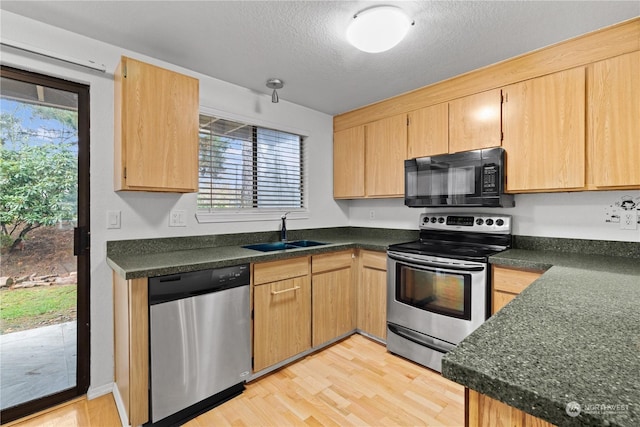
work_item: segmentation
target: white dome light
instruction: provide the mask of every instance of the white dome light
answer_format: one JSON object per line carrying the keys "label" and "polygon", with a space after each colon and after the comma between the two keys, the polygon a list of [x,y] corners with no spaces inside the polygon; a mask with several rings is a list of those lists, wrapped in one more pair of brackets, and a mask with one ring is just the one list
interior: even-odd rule
{"label": "white dome light", "polygon": [[391,6],[379,6],[364,10],[355,15],[347,30],[347,38],[350,43],[357,48],[362,51],[370,53],[376,53],[388,50],[397,45],[406,35],[410,26],[414,24],[404,13],[401,9]]}

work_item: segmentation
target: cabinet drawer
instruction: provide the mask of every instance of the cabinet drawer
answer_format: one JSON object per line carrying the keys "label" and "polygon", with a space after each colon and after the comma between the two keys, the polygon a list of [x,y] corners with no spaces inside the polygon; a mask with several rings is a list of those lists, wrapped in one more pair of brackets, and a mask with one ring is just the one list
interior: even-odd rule
{"label": "cabinet drawer", "polygon": [[518,294],[524,290],[528,286],[542,275],[542,272],[521,270],[498,267],[493,266],[493,287],[494,291],[500,291]]}
{"label": "cabinet drawer", "polygon": [[362,251],[361,254],[362,263],[363,267],[366,267],[386,271],[387,267],[387,257],[386,252]]}
{"label": "cabinet drawer", "polygon": [[294,258],[277,261],[261,263],[254,264],[254,285],[258,285],[308,275],[309,271],[309,261],[308,257],[297,257],[299,258]]}
{"label": "cabinet drawer", "polygon": [[346,251],[336,252],[312,256],[312,274],[329,271],[351,267],[353,260],[353,251],[349,250]]}

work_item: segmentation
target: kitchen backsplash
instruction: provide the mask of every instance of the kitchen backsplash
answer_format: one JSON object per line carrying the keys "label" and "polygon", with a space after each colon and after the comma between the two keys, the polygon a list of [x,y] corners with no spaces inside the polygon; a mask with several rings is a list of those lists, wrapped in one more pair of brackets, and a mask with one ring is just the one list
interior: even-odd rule
{"label": "kitchen backsplash", "polygon": [[385,199],[353,200],[345,203],[349,204],[349,225],[365,227],[417,228],[419,215],[423,212],[430,212],[434,213],[451,212],[462,214],[466,212],[495,213],[513,215],[513,234],[523,236],[551,237],[560,238],[633,242],[640,243],[640,223],[635,230],[621,229],[620,222],[607,222],[614,207],[619,211],[618,205],[626,200],[639,200],[640,191],[591,191],[587,192],[527,194],[516,194],[516,207],[508,208],[418,209],[405,207],[402,199]]}

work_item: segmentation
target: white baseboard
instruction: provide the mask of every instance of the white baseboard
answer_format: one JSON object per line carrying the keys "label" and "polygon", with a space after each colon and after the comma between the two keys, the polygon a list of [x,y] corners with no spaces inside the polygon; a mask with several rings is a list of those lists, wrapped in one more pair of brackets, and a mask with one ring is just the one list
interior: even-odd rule
{"label": "white baseboard", "polygon": [[108,394],[112,392],[114,387],[114,383],[110,383],[97,387],[90,387],[86,393],[87,397],[88,400],[92,400],[101,396]]}
{"label": "white baseboard", "polygon": [[124,403],[121,396],[118,387],[114,382],[112,389],[113,394],[116,405],[120,418],[123,427],[130,427],[127,414]]}

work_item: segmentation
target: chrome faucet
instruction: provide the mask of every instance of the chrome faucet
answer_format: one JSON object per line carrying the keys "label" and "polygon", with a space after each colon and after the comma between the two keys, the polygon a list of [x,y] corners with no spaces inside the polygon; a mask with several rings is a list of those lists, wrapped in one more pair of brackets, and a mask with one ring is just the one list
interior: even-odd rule
{"label": "chrome faucet", "polygon": [[281,217],[282,224],[281,225],[281,240],[282,242],[286,242],[287,240],[287,232],[286,223],[287,215],[291,212],[285,212]]}

